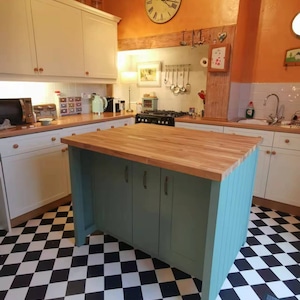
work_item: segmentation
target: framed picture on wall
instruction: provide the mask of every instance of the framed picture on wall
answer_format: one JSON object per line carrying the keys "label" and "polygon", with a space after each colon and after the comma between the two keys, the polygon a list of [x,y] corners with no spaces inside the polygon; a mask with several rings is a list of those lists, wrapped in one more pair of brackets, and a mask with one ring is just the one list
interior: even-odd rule
{"label": "framed picture on wall", "polygon": [[227,72],[229,69],[230,48],[230,47],[230,44],[214,44],[209,46],[209,58],[208,71],[211,72]]}
{"label": "framed picture on wall", "polygon": [[139,87],[157,87],[161,86],[161,62],[147,62],[143,63],[138,63],[137,66],[137,83]]}

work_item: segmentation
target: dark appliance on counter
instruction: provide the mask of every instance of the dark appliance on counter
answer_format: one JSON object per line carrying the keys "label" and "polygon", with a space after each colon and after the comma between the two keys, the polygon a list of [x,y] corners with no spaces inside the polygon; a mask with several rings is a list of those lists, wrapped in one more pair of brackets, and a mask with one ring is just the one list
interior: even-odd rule
{"label": "dark appliance on counter", "polygon": [[3,123],[6,118],[10,121],[11,125],[15,125],[30,124],[35,122],[31,98],[7,98],[5,99],[0,99],[0,124],[2,124]]}
{"label": "dark appliance on counter", "polygon": [[33,106],[34,112],[36,115],[36,120],[38,121],[42,118],[47,118],[56,119],[57,117],[57,113],[56,104],[52,104],[54,103],[50,104],[45,104],[35,105]]}
{"label": "dark appliance on counter", "polygon": [[118,102],[113,98],[115,97],[105,97],[107,100],[107,108],[104,110],[107,112],[120,112],[120,106],[119,102]]}
{"label": "dark appliance on counter", "polygon": [[143,112],[136,114],[135,119],[135,123],[145,123],[161,125],[168,126],[175,126],[175,118],[180,117],[186,115],[188,115],[188,112],[180,112],[165,110],[147,110]]}

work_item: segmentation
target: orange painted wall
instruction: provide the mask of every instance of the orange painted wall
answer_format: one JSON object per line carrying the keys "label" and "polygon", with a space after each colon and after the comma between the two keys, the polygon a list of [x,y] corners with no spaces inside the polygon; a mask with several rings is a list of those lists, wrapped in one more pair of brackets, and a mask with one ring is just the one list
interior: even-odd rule
{"label": "orange painted wall", "polygon": [[118,16],[122,18],[119,27],[119,39],[136,38],[195,29],[216,27],[227,25],[237,24],[237,34],[234,49],[234,56],[232,62],[232,81],[241,82],[299,82],[300,74],[300,67],[284,67],[283,63],[286,50],[300,47],[300,40],[291,31],[291,22],[293,18],[300,10],[300,0],[194,0],[183,0],[179,11],[175,17],[167,23],[158,25],[151,22],[146,15],[144,7],[144,0],[103,0],[103,10]]}
{"label": "orange painted wall", "polygon": [[289,0],[285,1],[279,0],[262,0],[262,4],[260,12],[260,16],[257,37],[255,56],[253,72],[252,82],[300,82],[300,67],[297,66],[285,68],[283,64],[286,50],[293,48],[300,48],[300,38],[294,35],[291,30],[291,24],[292,20],[297,13],[300,12],[300,0]]}
{"label": "orange painted wall", "polygon": [[218,27],[224,25],[229,25],[236,24],[238,12],[239,0],[228,0],[224,1],[216,0],[183,0],[180,9],[174,18],[165,24],[155,24],[147,17],[144,4],[146,0],[103,0],[103,10],[122,18],[121,22],[119,23],[118,32],[119,39],[124,39],[150,36],[196,29]]}

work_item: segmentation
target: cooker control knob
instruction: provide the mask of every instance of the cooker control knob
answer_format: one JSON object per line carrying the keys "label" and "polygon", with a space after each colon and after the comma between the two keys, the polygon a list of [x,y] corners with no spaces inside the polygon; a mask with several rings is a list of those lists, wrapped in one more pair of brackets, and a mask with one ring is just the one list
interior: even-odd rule
{"label": "cooker control knob", "polygon": [[162,122],[159,120],[156,122],[159,124]]}
{"label": "cooker control knob", "polygon": [[161,123],[162,124],[166,123],[162,120]]}
{"label": "cooker control knob", "polygon": [[168,121],[165,121],[166,126],[168,123]]}

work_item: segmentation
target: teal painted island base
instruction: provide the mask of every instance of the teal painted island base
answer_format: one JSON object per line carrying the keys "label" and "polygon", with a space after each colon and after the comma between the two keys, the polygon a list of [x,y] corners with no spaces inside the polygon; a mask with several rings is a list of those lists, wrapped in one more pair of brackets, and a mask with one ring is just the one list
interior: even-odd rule
{"label": "teal painted island base", "polygon": [[202,300],[215,300],[239,250],[246,240],[248,222],[252,200],[252,194],[257,156],[257,149],[250,152],[223,180],[219,181],[195,176],[126,159],[104,154],[86,149],[69,146],[69,150],[76,245],[80,246],[85,243],[87,236],[96,230],[101,230],[168,263],[173,266],[196,277],[202,281]]}

